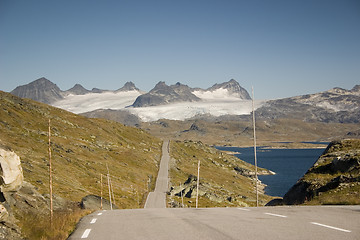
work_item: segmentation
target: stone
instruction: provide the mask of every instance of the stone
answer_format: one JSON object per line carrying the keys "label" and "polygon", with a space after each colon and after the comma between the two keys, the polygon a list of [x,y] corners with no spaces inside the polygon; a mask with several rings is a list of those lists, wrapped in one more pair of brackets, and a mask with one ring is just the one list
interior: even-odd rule
{"label": "stone", "polygon": [[[85,209],[96,210],[100,210],[101,208],[101,197],[96,195],[88,195],[83,198],[82,199],[80,204],[81,208]],[[110,201],[104,198],[102,198],[102,209],[106,210],[110,210],[111,209],[110,205]],[[112,203],[112,208],[114,209],[118,209],[118,207]]]}
{"label": "stone", "polygon": [[23,182],[23,173],[19,156],[15,153],[9,150],[4,149],[0,148],[0,187],[1,192],[17,191],[21,186]]}

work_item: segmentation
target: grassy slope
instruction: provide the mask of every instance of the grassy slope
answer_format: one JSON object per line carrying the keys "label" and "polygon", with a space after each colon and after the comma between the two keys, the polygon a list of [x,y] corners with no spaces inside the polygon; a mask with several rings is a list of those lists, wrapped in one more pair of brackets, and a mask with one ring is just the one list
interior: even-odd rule
{"label": "grassy slope", "polygon": [[148,190],[147,181],[151,175],[153,183],[156,176],[161,153],[161,141],[138,129],[126,127],[121,124],[101,119],[90,119],[30,100],[19,98],[7,93],[0,92],[0,140],[2,144],[8,146],[16,152],[21,158],[25,180],[36,186],[41,193],[48,193],[48,119],[51,119],[53,172],[54,194],[75,201],[80,201],[85,195],[92,194],[100,195],[100,174],[106,175],[108,165],[113,184],[116,203],[120,208],[134,208],[139,207],[144,196]]}
{"label": "grassy slope", "polygon": [[334,159],[338,157],[351,159],[360,161],[360,140],[354,139],[344,140],[330,146],[327,150],[309,170],[302,178],[303,181],[312,183],[317,189],[321,186],[328,184],[331,180],[341,176],[357,179],[357,181],[348,183],[342,183],[334,189],[316,194],[313,199],[305,203],[309,205],[332,204],[360,204],[360,170],[358,166],[350,171],[343,172],[330,170]]}
{"label": "grassy slope", "polygon": [[[256,206],[256,201],[255,180],[236,173],[233,167],[237,166],[254,172],[254,166],[242,161],[235,157],[216,150],[198,142],[177,142],[171,141],[171,152],[172,162],[170,166],[170,179],[172,186],[178,186],[186,181],[190,174],[197,176],[197,165],[199,160],[201,161],[200,174],[200,184],[207,187],[211,192],[219,196],[231,197],[231,201],[224,201],[220,203],[212,200],[206,197],[200,197],[199,202],[199,207],[221,207],[252,206]],[[259,204],[264,205],[273,198],[262,193],[259,196]],[[195,207],[195,199],[191,199],[185,198],[187,206]],[[174,201],[181,202],[181,198],[177,197],[173,197]],[[259,171],[264,170],[259,168]]]}

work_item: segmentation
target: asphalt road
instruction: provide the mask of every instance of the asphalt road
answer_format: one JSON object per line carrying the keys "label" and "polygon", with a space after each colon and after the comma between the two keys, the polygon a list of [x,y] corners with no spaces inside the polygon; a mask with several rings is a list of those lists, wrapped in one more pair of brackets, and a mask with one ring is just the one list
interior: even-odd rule
{"label": "asphalt road", "polygon": [[169,162],[168,141],[164,141],[162,157],[155,190],[149,194],[144,209],[136,209],[105,211],[98,211],[83,218],[78,225],[76,230],[69,238],[70,240],[81,239],[97,240],[102,239],[113,240],[130,239],[179,240],[188,239],[203,240],[258,239],[264,240],[295,239],[324,239],[328,240],[335,239],[360,239],[360,206],[295,206],[248,208],[218,208],[198,209],[182,208],[174,209],[166,208],[166,193],[168,186],[168,166]]}
{"label": "asphalt road", "polygon": [[162,156],[161,158],[159,170],[157,178],[154,192],[150,192],[148,196],[145,204],[145,208],[166,208],[166,193],[168,189],[168,167],[170,158],[169,153],[169,141],[165,141],[163,142],[162,151]]}
{"label": "asphalt road", "polygon": [[192,239],[220,240],[237,239],[303,239],[342,239],[360,239],[360,206],[313,206],[289,207],[280,207],[239,208],[179,209],[159,209],[154,208],[131,210],[98,211],[83,218],[79,224],[77,229],[69,239],[147,239],[166,240],[171,239],[175,240]]}

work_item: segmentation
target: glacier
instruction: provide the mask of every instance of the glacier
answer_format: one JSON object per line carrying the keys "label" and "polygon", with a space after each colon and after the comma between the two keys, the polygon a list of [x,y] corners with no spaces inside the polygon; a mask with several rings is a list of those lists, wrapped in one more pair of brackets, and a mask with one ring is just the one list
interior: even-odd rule
{"label": "glacier", "polygon": [[[218,89],[215,91],[193,91],[194,94],[201,99],[201,101],[193,102],[180,102],[157,106],[139,107],[133,107],[131,106],[139,95],[144,94],[139,91],[115,92],[91,93],[83,95],[69,95],[51,105],[77,114],[101,109],[124,110],[139,117],[142,121],[147,122],[156,121],[160,119],[183,120],[202,115],[210,115],[214,116],[229,115],[246,115],[251,113],[252,109],[252,100],[244,100],[232,95],[225,89]],[[258,99],[255,103],[255,109],[260,107],[266,102]]]}

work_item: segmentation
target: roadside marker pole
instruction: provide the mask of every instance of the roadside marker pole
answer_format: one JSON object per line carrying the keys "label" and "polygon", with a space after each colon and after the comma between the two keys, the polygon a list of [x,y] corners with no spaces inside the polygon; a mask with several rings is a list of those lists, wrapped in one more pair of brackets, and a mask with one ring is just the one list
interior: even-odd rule
{"label": "roadside marker pole", "polygon": [[110,183],[111,189],[112,197],[114,204],[115,206],[116,204],[114,196],[113,187],[112,182],[110,177]]}
{"label": "roadside marker pole", "polygon": [[102,199],[103,189],[102,178],[102,174],[100,174],[100,182],[101,188],[100,186],[101,190],[100,188],[101,192],[101,196],[100,207],[101,211],[103,208],[103,197]]}
{"label": "roadside marker pole", "polygon": [[110,176],[109,171],[108,164],[106,164],[107,170],[108,171],[107,176],[108,185],[109,195],[110,205],[110,209],[113,210],[112,207],[111,191],[110,182]]}
{"label": "roadside marker pole", "polygon": [[49,182],[50,200],[50,224],[52,228],[53,226],[53,201],[52,194],[53,196],[52,181],[52,168],[51,151],[51,132],[50,119],[49,117],[48,124],[48,136],[49,140],[48,143],[49,161]]}
{"label": "roadside marker pole", "polygon": [[182,203],[182,208],[184,208],[183,194],[181,189],[181,181],[180,183],[180,189],[181,191],[180,191]]}
{"label": "roadside marker pole", "polygon": [[107,174],[108,187],[109,193],[110,207],[111,211],[112,209],[112,203],[111,194],[110,179],[109,174]]}
{"label": "roadside marker pole", "polygon": [[256,146],[256,138],[255,121],[255,117],[254,100],[254,90],[252,86],[252,102],[253,120],[253,128],[254,146],[254,155],[255,169],[256,187],[256,207],[258,207],[258,184],[257,167],[257,163]]}
{"label": "roadside marker pole", "polygon": [[200,159],[198,162],[198,169],[197,182],[197,186],[196,201],[196,208],[198,208],[198,201],[199,187],[199,179],[200,165]]}

